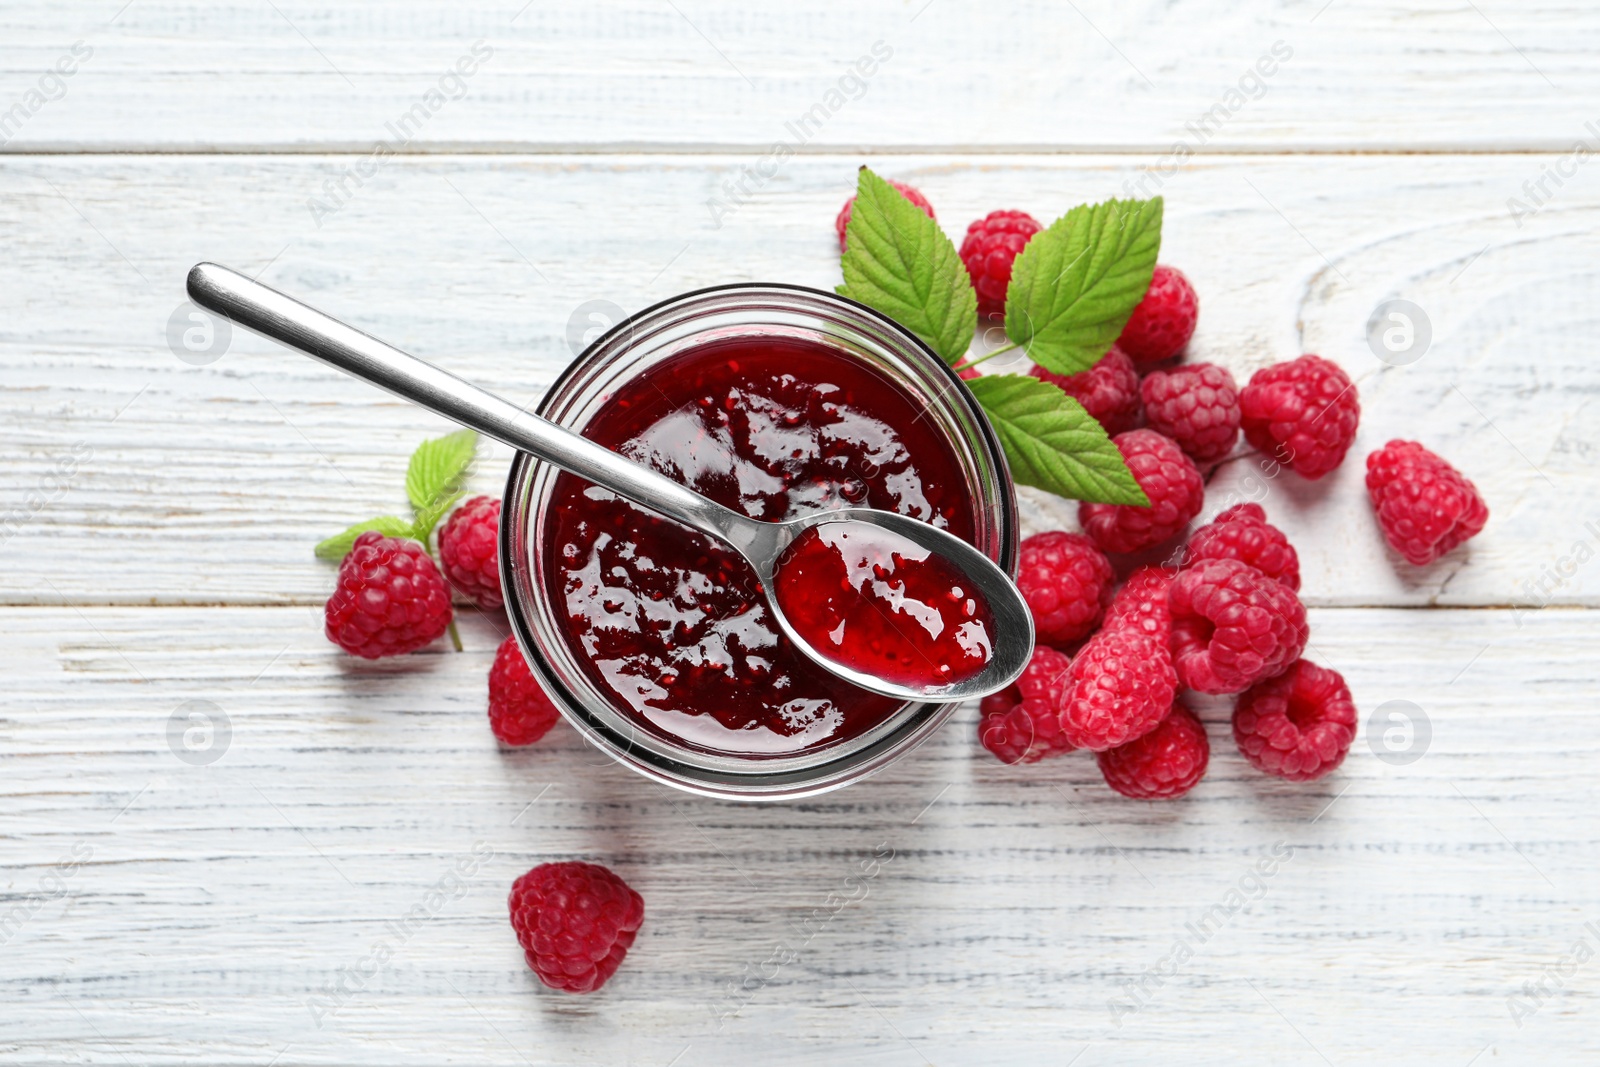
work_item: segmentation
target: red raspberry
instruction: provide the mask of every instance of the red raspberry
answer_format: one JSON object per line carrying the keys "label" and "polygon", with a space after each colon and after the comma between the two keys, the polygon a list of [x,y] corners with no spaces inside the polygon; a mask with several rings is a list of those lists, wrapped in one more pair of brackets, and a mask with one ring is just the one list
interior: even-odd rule
{"label": "red raspberry", "polygon": [[1335,364],[1314,354],[1258,370],[1240,393],[1241,423],[1244,435],[1251,445],[1309,480],[1316,480],[1339,466],[1354,439],[1359,421],[1360,405],[1351,379]]}
{"label": "red raspberry", "polygon": [[977,295],[979,316],[999,319],[1004,316],[1005,299],[1014,261],[1034,234],[1044,227],[1026,212],[1014,210],[998,210],[970,224],[959,251],[960,256],[968,271]]}
{"label": "red raspberry", "polygon": [[500,645],[488,677],[488,715],[492,731],[498,740],[507,745],[520,746],[532,744],[544,736],[560,717],[558,709],[534,677],[515,638],[511,635]]}
{"label": "red raspberry", "polygon": [[559,862],[537,865],[515,881],[509,896],[510,919],[530,967],[547,987],[583,994],[597,990],[613,975],[633,942],[644,917],[643,899],[618,876],[603,866],[584,862]]}
{"label": "red raspberry", "polygon": [[373,530],[360,535],[340,565],[336,587],[325,608],[325,633],[329,639],[351,654],[370,659],[408,653],[426,646],[445,632],[452,619],[449,589],[422,545],[412,540],[386,537]]}
{"label": "red raspberry", "polygon": [[1143,365],[1161,361],[1180,354],[1192,336],[1198,318],[1198,298],[1187,278],[1174,267],[1156,265],[1149,289],[1134,311],[1116,342],[1136,363]]}
{"label": "red raspberry", "polygon": [[1132,629],[1151,637],[1164,647],[1170,645],[1171,621],[1168,603],[1170,588],[1174,572],[1166,568],[1155,566],[1144,566],[1133,572],[1115,595],[1106,613],[1103,629]]}
{"label": "red raspberry", "polygon": [[1059,375],[1036,365],[1031,372],[1033,376],[1056,385],[1069,395],[1078,400],[1089,414],[1099,421],[1108,435],[1114,436],[1132,429],[1137,422],[1140,410],[1140,383],[1138,373],[1131,360],[1119,348],[1113,347],[1087,370],[1071,375]]}
{"label": "red raspberry", "polygon": [[1028,537],[1020,543],[1017,584],[1029,606],[1035,625],[1038,640],[1046,644],[1065,645],[1086,636],[1099,620],[1112,595],[1113,573],[1109,560],[1088,538],[1080,534],[1053,531]]}
{"label": "red raspberry", "polygon": [[1322,776],[1341,764],[1356,733],[1357,713],[1347,686],[1339,673],[1299,659],[1281,675],[1255,685],[1238,698],[1233,718],[1233,734],[1241,752],[1255,768],[1291,781],[1309,781]]}
{"label": "red raspberry", "polygon": [[482,608],[491,610],[502,607],[503,601],[498,564],[498,530],[501,500],[480,496],[468,500],[453,512],[438,534],[438,549],[443,572],[453,588]]}
{"label": "red raspberry", "polygon": [[1172,647],[1179,679],[1188,688],[1211,694],[1233,693],[1282,672],[1302,653],[1308,633],[1305,610],[1295,592],[1237,559],[1207,559],[1180,573],[1172,585],[1168,599],[1172,618]]}
{"label": "red raspberry", "polygon": [[1239,435],[1240,409],[1235,381],[1227,369],[1208,363],[1199,363],[1151,373],[1140,384],[1140,394],[1148,427],[1169,437],[1199,464],[1223,460],[1232,450]]}
{"label": "red raspberry", "polygon": [[978,728],[980,743],[1006,764],[1029,763],[1074,750],[1062,733],[1059,715],[1060,697],[1070,663],[1066,655],[1047,646],[1035,646],[1031,660],[1015,685],[1000,693],[983,698]]}
{"label": "red raspberry", "polygon": [[[931,218],[936,219],[936,214],[931,204],[919,190],[909,185],[890,178],[890,184],[911,202],[920,208]],[[841,253],[845,252],[847,245],[847,229],[856,197],[852,195],[844,204],[836,218],[836,229]]]}
{"label": "red raspberry", "polygon": [[1149,733],[1123,745],[1097,754],[1096,758],[1106,782],[1114,791],[1134,799],[1172,799],[1188,793],[1205,774],[1209,759],[1209,743],[1203,724],[1182,702],[1175,702],[1167,717]]}
{"label": "red raspberry", "polygon": [[1140,428],[1112,438],[1134,477],[1150,501],[1150,507],[1084,502],[1079,506],[1079,519],[1089,536],[1105,551],[1127,553],[1154,545],[1178,533],[1201,511],[1205,488],[1196,465],[1173,441],[1154,431]]}
{"label": "red raspberry", "polygon": [[1257,503],[1244,503],[1225,510],[1210,523],[1196,531],[1191,537],[1185,551],[1186,567],[1206,559],[1230,558],[1239,560],[1296,591],[1301,587],[1297,553],[1281,530],[1267,522],[1264,510]]}
{"label": "red raspberry", "polygon": [[1412,564],[1424,565],[1438,559],[1481,531],[1488,519],[1488,509],[1474,484],[1446,461],[1416,442],[1393,440],[1367,457],[1366,485],[1382,532],[1392,548]]}
{"label": "red raspberry", "polygon": [[1069,669],[1062,696],[1060,716],[1063,735],[1074,746],[1098,752],[1130,742],[1155,728],[1172,707],[1177,682],[1170,653],[1154,639],[1131,628],[1100,631],[1086,643]]}

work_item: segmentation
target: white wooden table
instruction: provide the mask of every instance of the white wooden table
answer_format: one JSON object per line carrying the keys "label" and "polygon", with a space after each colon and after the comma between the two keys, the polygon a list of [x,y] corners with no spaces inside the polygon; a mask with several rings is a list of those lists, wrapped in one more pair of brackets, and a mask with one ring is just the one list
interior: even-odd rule
{"label": "white wooden table", "polygon": [[[1334,0],[808,3],[767,10],[721,0],[498,4],[10,0],[0,18],[0,743],[0,1062],[679,1064],[1594,1064],[1600,1051],[1600,819],[1596,812],[1600,552],[1599,165],[1572,146],[1600,142],[1600,9],[1552,0]],[[688,288],[740,279],[837,282],[832,218],[862,160],[929,193],[949,231],[1003,205],[1049,217],[1160,172],[1168,207],[1163,260],[1184,268],[1203,296],[1193,353],[1244,374],[1307,350],[1338,360],[1361,382],[1362,434],[1342,471],[1315,485],[1230,464],[1210,492],[1255,494],[1300,547],[1315,658],[1344,672],[1366,719],[1394,700],[1421,710],[1400,762],[1367,724],[1338,773],[1301,787],[1257,775],[1232,747],[1225,700],[1201,704],[1214,743],[1211,774],[1187,800],[1162,807],[1115,798],[1087,757],[1006,769],[974,745],[973,710],[879,778],[802,805],[738,806],[679,796],[612,765],[563,725],[532,751],[497,751],[482,711],[497,622],[467,614],[465,646],[369,665],[341,655],[319,633],[331,572],[309,549],[348,521],[397,508],[405,455],[439,421],[245,335],[204,366],[179,360],[166,339],[187,266],[204,257],[232,264],[513,396],[535,397],[569,359],[568,318],[587,300],[633,309]],[[508,883],[534,862],[579,856],[609,863],[645,895],[648,920],[623,969],[599,996],[547,993],[526,969],[504,915]],[[1395,564],[1382,548],[1361,489],[1361,456],[1394,435],[1421,438],[1475,477],[1493,517],[1470,547],[1425,570]],[[1426,310],[1432,347],[1407,367],[1379,362],[1364,339],[1371,309],[1398,296]],[[718,220],[707,204],[840,85],[847,95],[793,157]],[[214,705],[213,763],[177,759],[168,725],[189,700]],[[412,108],[481,40],[478,67],[419,114]],[[1072,522],[1072,508],[1028,495],[1030,530]],[[893,53],[865,83],[839,81],[878,40]],[[1274,47],[1289,53],[1268,76],[1245,76]],[[473,488],[498,493],[503,450]],[[372,156],[410,114],[410,141]]]}

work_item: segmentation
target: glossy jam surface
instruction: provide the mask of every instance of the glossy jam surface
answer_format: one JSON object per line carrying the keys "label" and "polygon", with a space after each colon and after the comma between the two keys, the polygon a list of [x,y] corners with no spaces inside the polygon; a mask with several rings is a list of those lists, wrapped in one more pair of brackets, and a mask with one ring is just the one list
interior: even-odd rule
{"label": "glossy jam surface", "polygon": [[[546,589],[573,653],[596,685],[643,728],[707,751],[754,757],[795,754],[856,736],[877,726],[903,705],[837,679],[799,654],[777,629],[752,571],[733,551],[569,474],[557,478],[541,538],[546,556]],[[822,509],[857,505],[893,510],[937,525],[971,541],[974,509],[956,453],[913,398],[879,373],[820,343],[775,338],[717,341],[678,354],[616,390],[583,433],[750,517],[773,520]]]}
{"label": "glossy jam surface", "polygon": [[823,656],[850,669],[898,684],[920,688],[960,682],[979,674],[992,658],[993,615],[988,605],[954,565],[897,533],[866,523],[845,521],[813,526],[798,537],[780,559],[775,576],[777,600],[794,631]]}

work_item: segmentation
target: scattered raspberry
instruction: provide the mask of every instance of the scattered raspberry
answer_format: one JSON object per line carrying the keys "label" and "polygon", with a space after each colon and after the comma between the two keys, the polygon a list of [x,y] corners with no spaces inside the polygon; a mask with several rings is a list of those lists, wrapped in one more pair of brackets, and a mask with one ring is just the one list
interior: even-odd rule
{"label": "scattered raspberry", "polygon": [[1134,477],[1150,501],[1150,507],[1083,502],[1079,508],[1080,522],[1090,537],[1105,551],[1127,553],[1156,544],[1181,531],[1199,512],[1203,504],[1204,486],[1196,465],[1173,441],[1154,431],[1140,428],[1112,438]]}
{"label": "scattered raspberry", "polygon": [[1359,400],[1350,378],[1335,364],[1316,355],[1306,355],[1257,371],[1240,394],[1242,430],[1251,445],[1308,479],[1316,480],[1339,466],[1355,437],[1360,415]]}
{"label": "scattered raspberry", "polygon": [[[931,218],[937,217],[931,204],[919,190],[909,185],[890,179],[890,184],[904,195],[906,199],[920,208]],[[847,229],[856,197],[852,195],[844,204],[836,218],[836,229],[841,253],[845,252],[847,245]]]}
{"label": "scattered raspberry", "polygon": [[1114,345],[1105,355],[1087,370],[1071,375],[1058,375],[1037,365],[1031,370],[1033,376],[1056,385],[1080,402],[1087,412],[1101,423],[1107,434],[1113,436],[1128,431],[1136,425],[1140,410],[1140,383],[1138,373],[1131,359]]}
{"label": "scattered raspberry", "polygon": [[1175,702],[1170,712],[1152,731],[1126,744],[1097,754],[1097,762],[1108,785],[1119,794],[1135,799],[1173,799],[1189,792],[1204,776],[1209,760],[1209,743],[1203,724],[1182,702]]}
{"label": "scattered raspberry", "polygon": [[1122,628],[1135,630],[1155,639],[1163,648],[1170,644],[1171,621],[1168,603],[1173,571],[1159,566],[1144,566],[1133,572],[1115,595],[1106,613],[1103,628],[1108,630]]}
{"label": "scattered raspberry", "polygon": [[500,645],[489,674],[488,716],[493,733],[502,743],[513,746],[529,745],[541,739],[561,716],[558,709],[535,679],[514,636],[510,636]]}
{"label": "scattered raspberry", "polygon": [[1170,437],[1198,464],[1223,460],[1232,450],[1239,435],[1240,411],[1237,387],[1232,376],[1225,368],[1207,363],[1196,363],[1164,371],[1154,371],[1140,383],[1140,394],[1148,427]]}
{"label": "scattered raspberry", "polygon": [[1347,686],[1339,673],[1299,659],[1282,674],[1254,686],[1239,697],[1233,718],[1233,733],[1241,753],[1256,768],[1291,781],[1310,781],[1326,774],[1342,762],[1356,734],[1357,713]]}
{"label": "scattered raspberry", "polygon": [[955,369],[958,377],[964,380],[973,380],[982,376],[981,372],[974,366],[958,366]]}
{"label": "scattered raspberry", "polygon": [[1033,535],[1020,543],[1017,585],[1028,604],[1034,620],[1038,640],[1046,644],[1064,645],[1085,637],[1099,620],[1112,595],[1113,573],[1109,560],[1088,538],[1080,534],[1056,531]]}
{"label": "scattered raspberry", "polygon": [[1366,485],[1381,529],[1391,547],[1412,564],[1423,565],[1436,560],[1480,532],[1488,519],[1488,508],[1473,483],[1449,463],[1416,442],[1393,440],[1367,457]]}
{"label": "scattered raspberry", "polygon": [[325,632],[329,639],[351,654],[370,659],[407,653],[420,649],[445,633],[452,619],[449,589],[422,545],[412,540],[386,537],[373,530],[360,535],[340,565],[336,588],[325,607]]}
{"label": "scattered raspberry", "polygon": [[998,210],[970,224],[958,253],[969,273],[977,296],[979,316],[989,318],[1003,318],[1006,293],[1015,260],[1032,236],[1042,229],[1042,225],[1025,212],[1014,210]]}
{"label": "scattered raspberry", "polygon": [[1007,764],[1029,763],[1070,751],[1075,747],[1063,736],[1059,715],[1060,698],[1070,664],[1067,655],[1047,646],[1035,646],[1029,663],[1015,685],[1000,693],[984,698],[980,705],[979,738],[982,745]]}
{"label": "scattered raspberry", "polygon": [[1178,355],[1187,344],[1194,331],[1198,315],[1198,298],[1187,278],[1174,267],[1156,265],[1149,289],[1130,317],[1116,343],[1137,363],[1143,365],[1161,361]]}
{"label": "scattered raspberry", "polygon": [[1267,522],[1264,509],[1257,503],[1245,503],[1227,509],[1192,535],[1186,549],[1186,566],[1203,560],[1228,558],[1239,560],[1296,591],[1301,587],[1297,553],[1281,530]]}
{"label": "scattered raspberry", "polygon": [[1154,639],[1131,628],[1100,631],[1085,644],[1071,664],[1062,695],[1060,717],[1063,734],[1072,745],[1098,752],[1124,744],[1152,731],[1172,707],[1177,682],[1170,653]]}
{"label": "scattered raspberry", "polygon": [[1303,650],[1308,633],[1304,608],[1294,591],[1237,559],[1206,559],[1177,575],[1168,594],[1172,621],[1172,645],[1178,676],[1184,686],[1205,693],[1233,693],[1282,672]]}
{"label": "scattered raspberry", "polygon": [[633,942],[644,917],[643,899],[615,874],[603,866],[584,862],[560,862],[537,865],[515,881],[509,897],[510,919],[530,967],[547,987],[574,993],[586,993],[599,989],[615,972]]}
{"label": "scattered raspberry", "polygon": [[501,500],[480,496],[468,500],[453,512],[438,534],[438,549],[443,572],[454,589],[485,609],[502,608],[503,601],[498,564],[498,531]]}

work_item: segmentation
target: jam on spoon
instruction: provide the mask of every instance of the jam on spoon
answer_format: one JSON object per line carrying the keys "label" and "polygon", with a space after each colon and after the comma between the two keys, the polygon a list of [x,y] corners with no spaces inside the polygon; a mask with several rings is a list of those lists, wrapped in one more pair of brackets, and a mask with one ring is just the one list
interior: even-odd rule
{"label": "jam on spoon", "polygon": [[961,572],[944,559],[899,534],[864,522],[844,521],[813,526],[802,533],[780,558],[775,580],[777,600],[795,632],[827,658],[856,671],[910,685],[934,685],[960,682],[981,672],[993,656],[993,618],[990,608]]}

